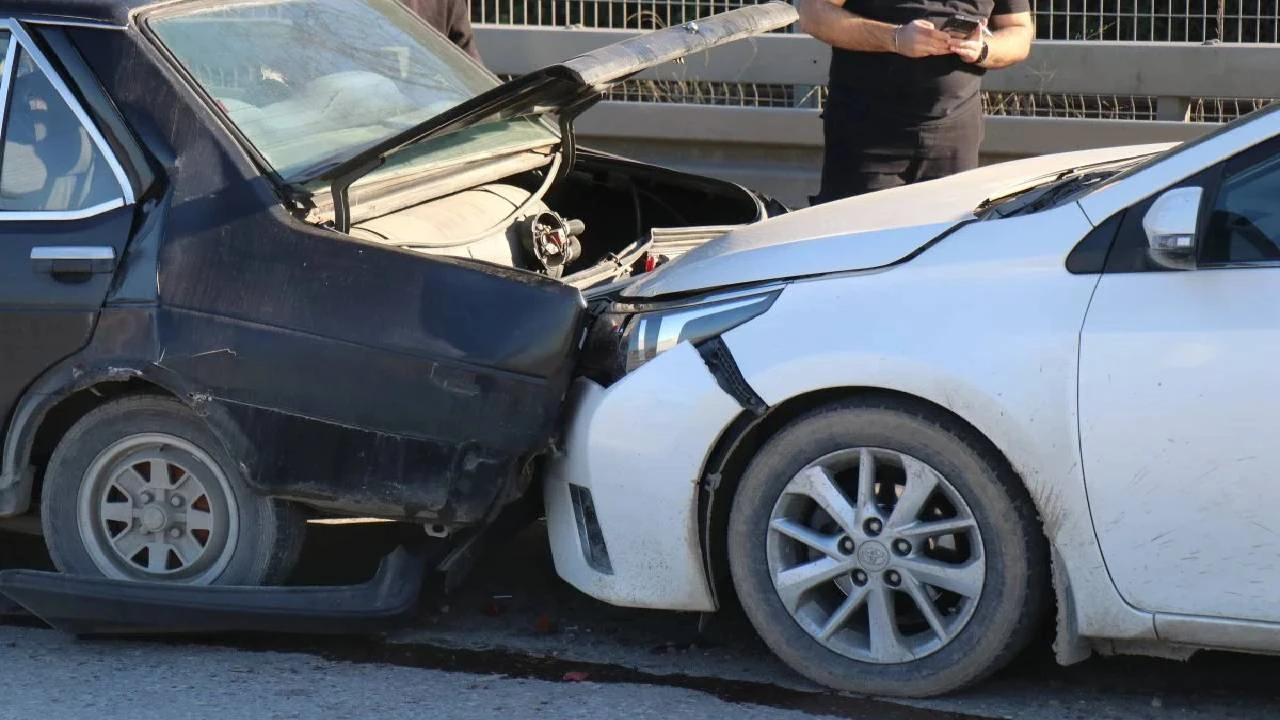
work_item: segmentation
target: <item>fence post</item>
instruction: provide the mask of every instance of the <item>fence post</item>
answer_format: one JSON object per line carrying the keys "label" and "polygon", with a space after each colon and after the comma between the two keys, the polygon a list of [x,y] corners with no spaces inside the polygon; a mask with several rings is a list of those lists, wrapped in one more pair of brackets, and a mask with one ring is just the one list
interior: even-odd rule
{"label": "fence post", "polygon": [[1191,98],[1181,97],[1161,96],[1156,98],[1156,119],[1161,120],[1186,122],[1190,120]]}
{"label": "fence post", "polygon": [[[793,96],[793,106],[797,107],[812,108],[819,108],[819,95],[817,86],[805,85],[796,85],[792,86]],[[798,22],[788,26],[788,32],[793,33],[801,33]],[[793,4],[798,8],[800,0],[792,0]]]}

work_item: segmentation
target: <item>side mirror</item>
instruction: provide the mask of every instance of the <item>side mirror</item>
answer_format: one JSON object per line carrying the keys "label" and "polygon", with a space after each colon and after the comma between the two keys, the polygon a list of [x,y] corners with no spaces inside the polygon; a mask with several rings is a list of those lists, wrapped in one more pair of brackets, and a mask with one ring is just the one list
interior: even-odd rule
{"label": "side mirror", "polygon": [[1185,187],[1167,191],[1152,204],[1143,219],[1143,227],[1149,243],[1149,255],[1154,262],[1163,267],[1184,270],[1194,269],[1197,245],[1196,237],[1203,191],[1200,187]]}

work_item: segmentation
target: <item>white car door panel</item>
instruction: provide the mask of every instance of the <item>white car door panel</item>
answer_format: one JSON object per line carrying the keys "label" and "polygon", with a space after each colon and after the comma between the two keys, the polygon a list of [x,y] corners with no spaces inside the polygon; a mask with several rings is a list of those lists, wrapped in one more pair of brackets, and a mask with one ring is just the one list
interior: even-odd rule
{"label": "white car door panel", "polygon": [[1220,190],[1208,192],[1208,217],[1197,236],[1202,266],[1188,271],[1107,273],[1097,287],[1082,331],[1079,379],[1079,417],[1086,483],[1095,527],[1109,572],[1125,600],[1146,611],[1280,622],[1280,514],[1275,510],[1280,497],[1280,263],[1280,237],[1273,216],[1280,208],[1280,155],[1260,160],[1256,156],[1228,164]]}

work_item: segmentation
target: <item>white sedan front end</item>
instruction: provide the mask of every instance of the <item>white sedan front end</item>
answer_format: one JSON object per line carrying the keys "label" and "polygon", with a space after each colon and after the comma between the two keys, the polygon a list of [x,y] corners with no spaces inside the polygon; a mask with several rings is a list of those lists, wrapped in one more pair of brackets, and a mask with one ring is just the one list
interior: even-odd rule
{"label": "white sedan front end", "polygon": [[[552,460],[544,484],[550,541],[558,574],[581,591],[614,605],[689,611],[709,611],[717,609],[706,571],[700,532],[699,495],[707,455],[727,426],[744,413],[741,405],[717,383],[703,355],[689,340],[700,340],[707,331],[722,332],[764,312],[777,296],[776,290],[705,298],[696,303],[672,303],[640,313],[618,355],[606,352],[604,364],[576,381],[570,392],[564,452]],[[598,342],[610,343],[618,329],[605,318],[597,323]]]}
{"label": "white sedan front end", "polygon": [[570,396],[565,448],[545,477],[547,519],[558,572],[573,585],[602,601],[636,607],[710,611],[731,591],[766,644],[792,668],[824,686],[868,694],[932,696],[972,685],[1013,661],[1057,602],[1057,659],[1074,663],[1096,650],[1184,657],[1202,647],[1280,653],[1279,546],[1266,515],[1278,500],[1272,469],[1280,463],[1271,418],[1280,402],[1280,388],[1267,374],[1280,358],[1280,104],[1185,145],[1103,149],[1012,162],[803,210],[731,232],[606,295],[584,340],[581,378]]}

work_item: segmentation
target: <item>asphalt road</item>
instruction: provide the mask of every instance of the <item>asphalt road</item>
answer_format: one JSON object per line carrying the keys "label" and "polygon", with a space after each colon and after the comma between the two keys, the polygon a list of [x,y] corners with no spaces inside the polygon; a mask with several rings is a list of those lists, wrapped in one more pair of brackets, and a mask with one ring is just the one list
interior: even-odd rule
{"label": "asphalt road", "polygon": [[[0,627],[0,718],[274,718],[592,718],[598,720],[684,717],[791,718],[834,717],[885,720],[967,720],[990,717],[1066,720],[1093,718],[1261,719],[1274,717],[1280,693],[1272,679],[1280,669],[1280,659],[1205,653],[1186,663],[1138,658],[1097,659],[1069,668],[1056,667],[1044,643],[982,687],[948,699],[913,704],[836,695],[811,686],[774,660],[737,615],[723,618],[699,632],[696,616],[609,608],[579,594],[556,579],[538,526],[511,542],[490,548],[477,571],[453,597],[429,601],[416,625],[379,642],[310,638],[256,638],[141,640],[77,640],[26,621]],[[319,529],[300,580],[339,581],[362,580],[393,541],[383,528]],[[7,551],[0,562],[40,567],[42,561]]]}

